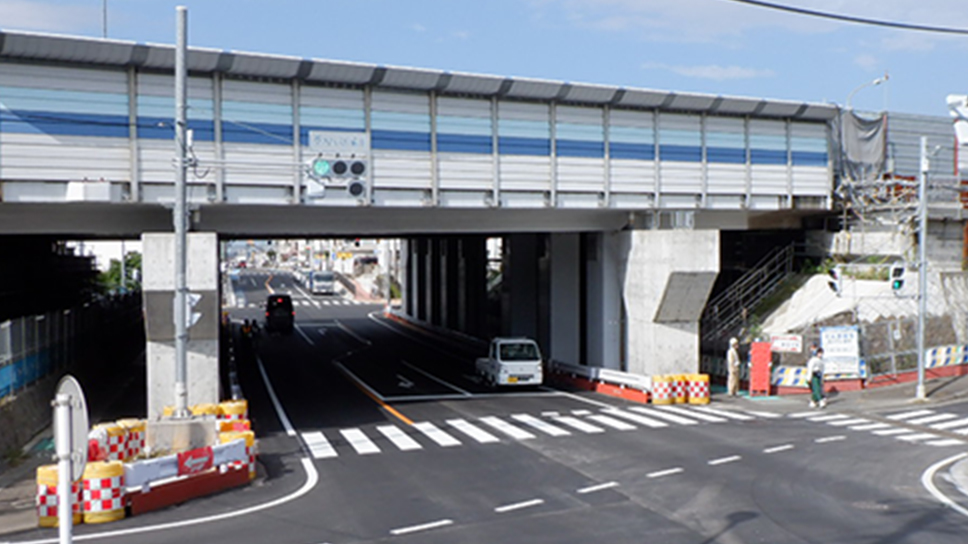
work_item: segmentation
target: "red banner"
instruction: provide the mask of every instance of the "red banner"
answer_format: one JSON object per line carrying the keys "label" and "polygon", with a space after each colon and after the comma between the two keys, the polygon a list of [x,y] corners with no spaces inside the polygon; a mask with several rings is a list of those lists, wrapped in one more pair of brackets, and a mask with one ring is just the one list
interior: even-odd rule
{"label": "red banner", "polygon": [[213,464],[213,451],[211,447],[206,447],[178,453],[178,475],[191,475],[200,473],[212,468]]}

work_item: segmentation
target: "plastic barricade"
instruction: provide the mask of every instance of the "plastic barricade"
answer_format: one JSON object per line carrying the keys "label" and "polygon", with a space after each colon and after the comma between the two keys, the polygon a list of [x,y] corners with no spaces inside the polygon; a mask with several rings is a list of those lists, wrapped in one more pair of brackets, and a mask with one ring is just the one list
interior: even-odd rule
{"label": "plastic barricade", "polygon": [[[37,468],[36,474],[37,492],[36,502],[38,518],[38,526],[43,527],[57,527],[59,523],[58,516],[58,465],[44,465]],[[81,487],[79,482],[74,482],[71,487],[71,494],[73,495],[72,516],[74,525],[82,522],[81,505]]]}
{"label": "plastic barricade", "polygon": [[239,400],[234,400],[221,402],[218,406],[218,416],[220,420],[248,420],[247,405],[247,401],[243,399]]}
{"label": "plastic barricade", "polygon": [[710,400],[710,382],[708,374],[692,374],[688,376],[688,404],[699,405],[709,404]]}
{"label": "plastic barricade", "polygon": [[687,376],[680,374],[670,376],[673,382],[673,404],[683,404],[687,402],[686,377]]}
{"label": "plastic barricade", "polygon": [[[219,433],[220,443],[226,443],[241,439],[245,440],[248,462],[249,476],[250,480],[255,479],[256,475],[256,465],[255,461],[256,457],[255,438],[254,432],[250,431],[230,431]],[[243,463],[239,462],[231,464],[235,465],[240,465]]]}
{"label": "plastic barricade", "polygon": [[673,389],[674,385],[669,375],[655,375],[652,379],[652,403],[658,405],[668,405],[673,403]]}
{"label": "plastic barricade", "polygon": [[219,426],[219,432],[221,433],[233,431],[244,431],[251,430],[251,423],[248,419],[238,420],[232,419],[234,420],[221,420],[218,422]]}
{"label": "plastic barricade", "polygon": [[114,422],[110,423],[103,423],[97,425],[93,428],[102,430],[107,433],[106,454],[105,460],[110,461],[122,461],[125,459],[128,437],[128,430]]}
{"label": "plastic barricade", "polygon": [[141,455],[145,447],[146,431],[146,424],[144,420],[136,419],[122,419],[115,422],[121,427],[127,431],[127,439],[125,449],[124,461],[129,461],[134,459]]}
{"label": "plastic barricade", "polygon": [[119,461],[110,461],[106,462],[94,462],[88,463],[82,478],[82,510],[84,523],[92,524],[116,521],[125,518],[124,497],[124,465]]}
{"label": "plastic barricade", "polygon": [[211,403],[202,403],[190,407],[191,414],[195,416],[203,416],[208,415],[217,416],[219,413],[219,405]]}

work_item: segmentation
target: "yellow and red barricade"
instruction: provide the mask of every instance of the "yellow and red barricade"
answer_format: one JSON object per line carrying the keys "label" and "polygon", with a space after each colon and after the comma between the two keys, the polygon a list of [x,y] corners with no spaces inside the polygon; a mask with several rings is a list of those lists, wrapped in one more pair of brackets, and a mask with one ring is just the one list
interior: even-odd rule
{"label": "yellow and red barricade", "polygon": [[110,522],[125,518],[124,497],[125,490],[124,483],[124,465],[119,461],[108,461],[106,462],[91,462],[87,464],[82,480],[82,503],[83,521],[90,524]]}
{"label": "yellow and red barricade", "polygon": [[[57,527],[59,522],[58,513],[58,488],[59,474],[57,465],[44,465],[37,468],[36,474],[37,490],[36,502],[38,518],[39,527]],[[78,524],[82,522],[81,505],[81,487],[79,482],[73,482],[71,488],[71,493],[73,498],[72,511],[73,524]]]}

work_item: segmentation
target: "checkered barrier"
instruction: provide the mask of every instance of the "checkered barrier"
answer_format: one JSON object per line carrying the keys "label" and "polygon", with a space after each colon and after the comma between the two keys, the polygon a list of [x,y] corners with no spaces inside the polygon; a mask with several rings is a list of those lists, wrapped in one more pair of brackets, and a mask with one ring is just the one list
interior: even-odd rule
{"label": "checkered barrier", "polygon": [[[58,516],[58,465],[45,465],[37,468],[37,488],[36,503],[39,527],[56,527],[59,521]],[[72,511],[73,523],[78,524],[82,522],[81,507],[81,487],[79,482],[73,482],[71,488],[71,493],[73,497]]]}
{"label": "checkered barrier", "polygon": [[94,431],[102,431],[107,435],[103,445],[105,449],[107,461],[123,461],[126,457],[128,445],[128,433],[126,429],[116,423],[102,423],[94,427]]}
{"label": "checkered barrier", "polygon": [[224,401],[218,405],[218,420],[248,420],[247,407],[247,401],[243,399],[238,400]]}
{"label": "checkered barrier", "polygon": [[688,379],[687,394],[689,404],[708,404],[710,400],[710,395],[709,376],[705,374],[693,374],[687,376]]}
{"label": "checkered barrier", "polygon": [[927,350],[926,349],[925,368],[934,368],[968,364],[968,345],[950,345],[946,346],[941,346]]}
{"label": "checkered barrier", "polygon": [[[256,449],[255,436],[252,431],[229,431],[219,433],[220,443],[225,444],[240,439],[245,440],[246,453],[250,480],[255,479],[256,475]],[[242,462],[233,462],[232,465],[242,465]]]}
{"label": "checkered barrier", "polygon": [[146,431],[146,421],[137,419],[122,419],[115,422],[126,431],[126,436],[124,460],[129,461],[134,459],[141,455],[145,447]]}
{"label": "checkered barrier", "polygon": [[82,507],[84,523],[101,523],[119,520],[125,518],[124,499],[124,465],[117,461],[88,463],[82,479]]}
{"label": "checkered barrier", "polygon": [[675,385],[668,375],[657,375],[652,377],[652,385],[651,398],[653,404],[662,405],[672,404],[674,401],[674,391]]}

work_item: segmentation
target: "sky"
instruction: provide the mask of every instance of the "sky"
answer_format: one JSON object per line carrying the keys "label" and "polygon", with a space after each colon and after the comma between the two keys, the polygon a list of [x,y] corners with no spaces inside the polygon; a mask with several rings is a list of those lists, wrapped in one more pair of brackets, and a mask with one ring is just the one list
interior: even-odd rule
{"label": "sky", "polygon": [[[968,36],[898,30],[819,19],[726,0],[182,0],[0,0],[0,28],[99,37],[104,33],[103,14],[107,6],[107,37],[144,43],[174,43],[176,5],[188,7],[189,46],[455,71],[687,92],[844,104],[855,89],[851,105],[858,109],[948,116],[945,98],[948,94],[968,94]],[[968,30],[968,10],[962,0],[777,0],[787,5],[860,17]],[[888,73],[886,84],[864,86]]]}

